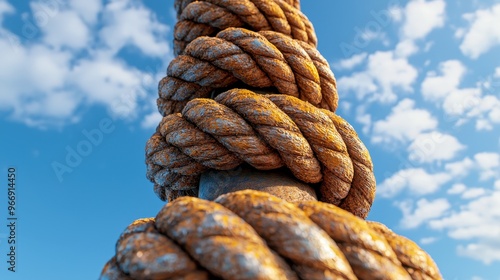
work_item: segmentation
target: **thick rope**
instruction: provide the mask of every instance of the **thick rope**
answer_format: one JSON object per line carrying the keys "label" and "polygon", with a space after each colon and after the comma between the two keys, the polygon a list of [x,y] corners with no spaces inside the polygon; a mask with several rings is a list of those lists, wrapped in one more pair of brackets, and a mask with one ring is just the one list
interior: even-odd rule
{"label": "thick rope", "polygon": [[218,204],[208,201],[183,197],[163,208],[156,217],[158,231],[166,235],[179,244],[201,265],[216,275],[226,279],[276,279],[287,279],[285,270],[290,270],[285,262],[276,260],[277,256],[269,249],[253,228],[235,214]]}
{"label": "thick rope", "polygon": [[438,279],[441,277],[438,268],[432,258],[415,243],[412,241],[402,236],[397,235],[384,225],[377,222],[368,222],[368,225],[377,232],[385,237],[393,249],[403,266],[409,273],[413,279]]}
{"label": "thick rope", "polygon": [[289,261],[301,279],[355,279],[352,269],[337,245],[326,233],[295,206],[278,198],[265,193],[249,191],[221,195],[215,202],[219,203],[238,215],[254,228],[257,233],[265,240],[267,245]]}
{"label": "thick rope", "polygon": [[[301,13],[298,7],[294,7],[285,1],[253,0],[234,1],[228,0],[207,0],[197,1],[191,0],[187,1],[177,0],[175,4],[178,20],[174,30],[174,51],[176,55],[180,55],[189,43],[195,39],[202,36],[214,36],[220,31],[230,27],[243,27],[254,31],[269,30],[275,31],[304,42],[316,47],[317,41],[315,33],[312,25],[305,15]],[[292,5],[299,5],[297,2]]]}
{"label": "thick rope", "polygon": [[335,206],[319,202],[304,202],[292,204],[266,193],[250,190],[246,190],[220,196],[215,202],[192,197],[182,197],[164,206],[155,219],[139,220],[127,228],[118,241],[116,254],[103,269],[100,279],[128,280],[133,279],[412,279],[443,279],[430,257],[413,242],[392,232],[384,226],[377,223],[367,222]]}
{"label": "thick rope", "polygon": [[191,99],[207,97],[216,88],[224,88],[233,86],[238,82],[242,83],[249,87],[261,88],[274,87],[279,93],[298,97],[318,107],[324,108],[332,111],[336,111],[338,100],[334,76],[326,60],[309,45],[272,31],[263,31],[259,33],[240,28],[227,28],[217,34],[217,37],[200,37],[191,42],[181,55],[172,60],[167,71],[167,76],[159,83],[159,95],[158,104],[160,112],[164,115],[179,112],[180,107]]}
{"label": "thick rope", "polygon": [[326,110],[319,109],[308,103],[287,95],[260,95],[246,89],[232,89],[219,95],[214,99],[195,99],[187,103],[181,114],[172,114],[164,117],[157,130],[146,145],[147,176],[155,185],[155,190],[161,199],[175,198],[171,191],[197,190],[200,175],[209,169],[230,170],[245,162],[258,170],[271,170],[286,166],[298,180],[308,183],[321,183],[319,190],[321,200],[343,207],[364,218],[368,213],[374,198],[375,184],[371,162],[368,152],[350,125],[338,116]]}

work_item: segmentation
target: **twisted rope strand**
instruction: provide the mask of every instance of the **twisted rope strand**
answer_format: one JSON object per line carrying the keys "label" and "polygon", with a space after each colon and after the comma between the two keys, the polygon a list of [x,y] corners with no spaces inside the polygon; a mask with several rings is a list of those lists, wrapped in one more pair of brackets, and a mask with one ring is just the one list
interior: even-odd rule
{"label": "twisted rope strand", "polygon": [[216,33],[227,28],[234,27],[244,27],[253,31],[270,30],[281,33],[298,40],[308,43],[315,47],[317,44],[317,39],[312,25],[306,16],[300,12],[298,8],[291,5],[285,1],[251,0],[236,1],[226,0],[204,0],[200,1],[176,1],[176,5],[178,17],[178,21],[174,29],[174,51],[176,55],[180,55],[188,44],[195,39],[202,36],[215,36]]}
{"label": "twisted rope strand", "polygon": [[227,279],[286,279],[285,268],[280,267],[286,263],[276,261],[277,256],[273,254],[252,227],[235,214],[217,203],[190,197],[182,197],[166,205],[158,214],[156,218],[156,226],[158,231],[170,237],[187,250],[190,255],[204,267],[217,276]]}
{"label": "twisted rope strand", "polygon": [[299,92],[299,98],[302,100],[307,101],[313,104],[320,104],[322,97],[319,74],[313,62],[307,53],[298,42],[283,35],[284,34],[262,31],[258,33],[262,35],[280,50],[288,64],[292,69]]}
{"label": "twisted rope strand", "polygon": [[360,139],[352,126],[346,121],[337,115],[326,110],[322,111],[329,116],[342,137],[342,139],[348,148],[347,150],[352,161],[354,170],[354,175],[351,187],[348,194],[340,204],[340,207],[354,214],[359,217],[364,218],[368,216],[371,206],[375,198],[376,186],[376,180],[374,174],[372,161],[368,150]]}
{"label": "twisted rope strand", "polygon": [[321,200],[326,201],[337,205],[348,195],[354,175],[352,162],[348,154],[346,145],[345,145],[341,136],[338,132],[330,118],[317,108],[305,102],[296,102],[295,98],[287,96],[275,95],[271,95],[267,97],[274,103],[284,112],[297,124],[304,136],[311,145],[317,157],[322,164],[323,180],[320,190],[322,195]]}
{"label": "twisted rope strand", "polygon": [[336,81],[335,77],[327,61],[320,53],[317,49],[308,44],[298,41],[298,42],[307,53],[312,60],[317,70],[320,77],[320,81],[322,96],[321,104],[319,107],[335,112],[338,106],[338,97]]}
{"label": "twisted rope strand", "polygon": [[[308,183],[320,183],[321,200],[327,202],[345,207],[361,217],[366,217],[374,197],[375,183],[369,155],[357,135],[344,120],[329,111],[319,109],[308,103],[287,95],[260,95],[244,89],[232,89],[219,95],[214,99],[195,99],[187,103],[181,114],[172,114],[165,117],[160,124],[158,131],[147,144],[146,162],[148,167],[148,178],[157,185],[157,192],[164,200],[168,192],[162,193],[161,188],[177,190],[197,190],[200,175],[209,168],[219,170],[231,170],[245,161],[258,170],[271,170],[286,166],[296,178]],[[353,187],[362,189],[350,191]],[[351,157],[356,161],[354,165]]]}
{"label": "twisted rope strand", "polygon": [[371,221],[367,224],[374,230],[384,236],[393,249],[398,258],[408,272],[414,280],[441,279],[441,276],[435,263],[430,256],[415,243],[405,237],[396,234],[384,225],[380,223]]}
{"label": "twisted rope strand", "polygon": [[405,279],[411,279],[406,271],[402,266],[392,249],[383,236],[372,230],[364,220],[355,218],[355,216],[333,205],[319,202],[314,203],[302,202],[297,206],[306,213],[308,217],[326,231],[332,239],[336,241],[339,247],[345,255],[352,267],[357,277],[361,279],[392,279],[396,280]]}
{"label": "twisted rope strand", "polygon": [[130,225],[119,238],[115,256],[104,267],[100,279],[126,280],[137,279],[255,279],[389,279],[442,280],[439,271],[430,257],[412,241],[396,234],[383,225],[373,222],[367,222],[333,205],[319,202],[301,202],[294,204],[287,202],[268,193],[251,190],[244,190],[220,196],[213,202],[191,197],[183,197],[165,205],[154,219],[141,219]]}
{"label": "twisted rope strand", "polygon": [[[157,232],[154,225],[155,219],[143,219],[135,222],[126,229],[117,242],[116,251],[116,261],[120,269],[124,274],[136,279],[161,279],[200,277],[195,279],[208,279],[208,272],[198,269],[197,264],[177,245],[173,241]],[[116,269],[112,263],[109,268],[110,272]],[[169,257],[175,254],[175,258]]]}
{"label": "twisted rope strand", "polygon": [[335,79],[328,67],[328,63],[306,43],[300,43],[279,33],[271,31],[266,31],[261,34],[243,28],[227,28],[217,34],[217,37],[200,37],[191,42],[186,48],[183,54],[173,59],[167,70],[167,76],[160,82],[158,106],[160,111],[164,116],[171,113],[179,112],[178,108],[168,108],[169,102],[184,102],[199,97],[206,97],[215,88],[229,87],[239,81],[251,87],[263,88],[274,86],[279,93],[299,97],[317,106],[332,110],[336,109],[338,100],[335,84]]}
{"label": "twisted rope strand", "polygon": [[293,268],[301,279],[356,279],[346,259],[333,240],[319,227],[310,220],[302,211],[292,204],[265,193],[249,191],[225,194],[215,200],[245,220],[266,242],[268,246],[290,261]]}
{"label": "twisted rope strand", "polygon": [[315,157],[311,147],[299,128],[287,114],[281,110],[269,99],[264,96],[256,94],[248,90],[243,90],[233,89],[221,94],[214,99],[243,117],[246,122],[250,123],[255,131],[273,148],[277,150],[285,165],[289,168],[296,178],[308,183],[318,183],[322,178],[320,163]]}

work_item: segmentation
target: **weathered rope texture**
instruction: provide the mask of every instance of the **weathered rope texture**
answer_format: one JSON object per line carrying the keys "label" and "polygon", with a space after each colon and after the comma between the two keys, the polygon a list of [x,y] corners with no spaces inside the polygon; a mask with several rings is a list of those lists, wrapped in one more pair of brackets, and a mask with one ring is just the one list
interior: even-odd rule
{"label": "weathered rope texture", "polygon": [[183,105],[188,101],[195,98],[208,97],[214,89],[233,87],[238,83],[243,84],[247,87],[262,88],[274,87],[278,93],[294,96],[309,102],[317,107],[325,108],[333,112],[337,109],[338,101],[335,78],[326,60],[310,45],[273,31],[262,31],[258,33],[242,28],[228,28],[218,33],[216,37],[198,37],[187,46],[183,53],[172,60],[167,70],[167,76],[160,81],[158,105],[160,111],[164,116],[173,113],[179,112]]}
{"label": "weathered rope texture", "polygon": [[232,89],[220,94],[214,99],[195,99],[187,103],[181,114],[172,114],[164,117],[156,132],[147,143],[146,150],[147,176],[155,185],[155,190],[161,199],[175,199],[178,195],[177,191],[190,191],[195,195],[198,188],[199,176],[209,169],[230,170],[245,162],[259,170],[271,170],[286,166],[298,180],[308,183],[320,183],[319,192],[321,200],[340,206],[363,218],[367,216],[374,198],[375,188],[375,180],[369,154],[352,127],[343,119],[327,110],[319,109],[295,97],[284,95],[261,95],[245,89]]}
{"label": "weathered rope texture", "polygon": [[192,197],[182,197],[164,206],[155,219],[138,220],[126,229],[117,243],[116,254],[104,267],[100,279],[126,280],[131,279],[394,279],[442,279],[437,267],[429,256],[414,243],[403,237],[397,235],[382,225],[365,221],[335,206],[319,202],[306,202],[292,204],[266,193],[248,190],[222,195],[214,202]]}
{"label": "weathered rope texture", "polygon": [[243,27],[250,30],[255,31],[269,30],[278,32],[290,37],[307,43],[316,48],[317,40],[313,26],[307,18],[299,9],[299,1],[263,0],[242,0],[238,1],[230,0],[177,0],[175,3],[178,21],[174,30],[174,51],[176,55],[180,55],[189,43],[195,39],[202,36],[214,36],[220,31],[230,27]]}
{"label": "weathered rope texture", "polygon": [[412,241],[402,236],[397,235],[384,225],[377,222],[368,222],[368,225],[378,233],[384,236],[393,249],[403,266],[409,273],[413,279],[437,279],[440,275],[439,270],[435,263],[429,255],[420,249],[418,245]]}

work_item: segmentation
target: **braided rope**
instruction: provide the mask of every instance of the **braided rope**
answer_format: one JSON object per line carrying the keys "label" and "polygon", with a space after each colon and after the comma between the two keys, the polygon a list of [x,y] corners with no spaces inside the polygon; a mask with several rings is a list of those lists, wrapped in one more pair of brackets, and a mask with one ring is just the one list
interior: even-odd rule
{"label": "braided rope", "polygon": [[287,1],[294,4],[278,0],[273,1],[263,0],[249,0],[237,1],[223,0],[181,1],[177,0],[175,4],[178,20],[174,30],[174,51],[176,55],[180,55],[189,43],[195,39],[202,36],[214,36],[220,31],[230,27],[244,27],[253,31],[270,30],[278,32],[298,40],[308,43],[315,47],[317,45],[317,41],[313,26],[304,14],[300,12],[298,5],[298,1]]}
{"label": "braided rope", "polygon": [[126,229],[118,241],[116,255],[104,267],[100,279],[128,280],[133,279],[413,279],[443,279],[430,257],[414,243],[403,237],[397,235],[381,224],[365,221],[335,206],[319,202],[304,202],[292,204],[266,193],[250,190],[246,190],[220,196],[215,202],[192,197],[182,197],[164,206],[155,219],[145,219],[137,221]]}
{"label": "braided rope", "polygon": [[343,207],[364,218],[368,213],[374,198],[375,188],[375,180],[369,154],[352,127],[343,119],[331,112],[317,108],[308,103],[294,97],[285,95],[260,95],[246,89],[232,89],[220,94],[214,99],[195,99],[187,103],[181,114],[171,114],[163,118],[156,132],[146,144],[147,177],[155,184],[155,190],[161,199],[175,199],[176,195],[172,191],[198,190],[199,176],[209,169],[230,170],[245,162],[258,170],[271,170],[286,166],[298,180],[308,183],[321,183],[320,189],[321,200]]}
{"label": "braided rope", "polygon": [[172,60],[167,70],[167,76],[160,81],[158,105],[160,111],[164,116],[173,113],[179,112],[179,106],[174,105],[178,103],[184,104],[191,99],[207,97],[214,88],[223,88],[233,86],[238,82],[255,88],[275,87],[279,93],[298,97],[316,106],[334,111],[337,107],[338,99],[334,75],[329,68],[327,61],[311,46],[273,31],[263,31],[259,33],[240,28],[228,28],[218,33],[216,37],[198,37],[189,44],[181,55]]}

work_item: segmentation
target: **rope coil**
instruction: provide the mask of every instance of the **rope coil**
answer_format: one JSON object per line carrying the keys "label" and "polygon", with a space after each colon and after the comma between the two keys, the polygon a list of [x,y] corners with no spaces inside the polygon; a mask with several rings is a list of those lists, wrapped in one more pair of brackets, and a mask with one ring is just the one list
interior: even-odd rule
{"label": "rope coil", "polygon": [[218,0],[205,0],[199,1],[190,0],[186,1],[176,1],[175,5],[178,21],[174,29],[174,54],[180,55],[188,44],[195,39],[202,36],[214,36],[218,32],[230,27],[243,27],[254,31],[269,30],[275,31],[304,42],[316,47],[317,41],[313,26],[307,18],[299,9],[300,4],[299,1],[284,1],[276,0],[272,1],[264,0],[246,0],[240,1]]}
{"label": "rope coil", "polygon": [[398,279],[442,279],[435,264],[429,256],[414,243],[394,233],[378,223],[367,222],[333,205],[320,202],[304,202],[293,204],[266,193],[246,190],[220,196],[215,202],[192,197],[182,197],[164,206],[155,219],[141,219],[128,227],[117,242],[116,254],[103,269],[100,279],[126,280],[131,279]]}
{"label": "rope coil", "polygon": [[338,103],[335,78],[326,60],[312,46],[273,31],[256,32],[241,28],[228,28],[218,33],[216,37],[198,37],[187,46],[183,53],[172,60],[167,70],[167,76],[160,81],[158,105],[163,116],[179,112],[179,106],[170,105],[177,103],[186,104],[190,99],[207,97],[216,88],[225,88],[230,87],[240,82],[249,87],[261,88],[274,87],[278,93],[295,96],[309,102],[315,106],[335,111]]}
{"label": "rope coil", "polygon": [[[327,62],[316,49],[317,40],[312,24],[299,10],[300,0],[175,0],[178,21],[174,29],[174,49],[177,56],[169,65],[166,76],[159,84],[158,108],[164,117],[146,145],[147,178],[154,183],[154,190],[161,199],[169,201],[155,218],[138,220],[125,229],[116,243],[116,254],[104,267],[100,279],[126,280],[135,279],[347,279],[442,279],[435,264],[427,254],[413,242],[394,233],[381,224],[365,221],[375,196],[375,179],[370,154],[350,124],[334,113],[338,105],[336,82]],[[317,194],[323,202],[301,201],[293,204],[267,193],[250,190],[228,193],[210,201],[197,198],[201,175],[210,170],[231,170],[244,164],[258,170],[272,170],[286,167],[296,179],[317,187]]]}
{"label": "rope coil", "polygon": [[156,186],[157,193],[161,199],[174,199],[178,196],[170,191],[181,191],[192,190],[196,192],[201,174],[209,169],[230,170],[245,162],[259,170],[271,170],[286,166],[298,180],[308,183],[322,183],[319,188],[321,200],[343,207],[364,218],[368,213],[374,198],[376,184],[369,153],[351,126],[343,119],[331,112],[317,108],[308,103],[288,95],[261,95],[245,89],[233,89],[220,94],[214,99],[196,99],[189,101],[180,114],[172,114],[164,117],[155,134],[146,145],[147,176]]}

